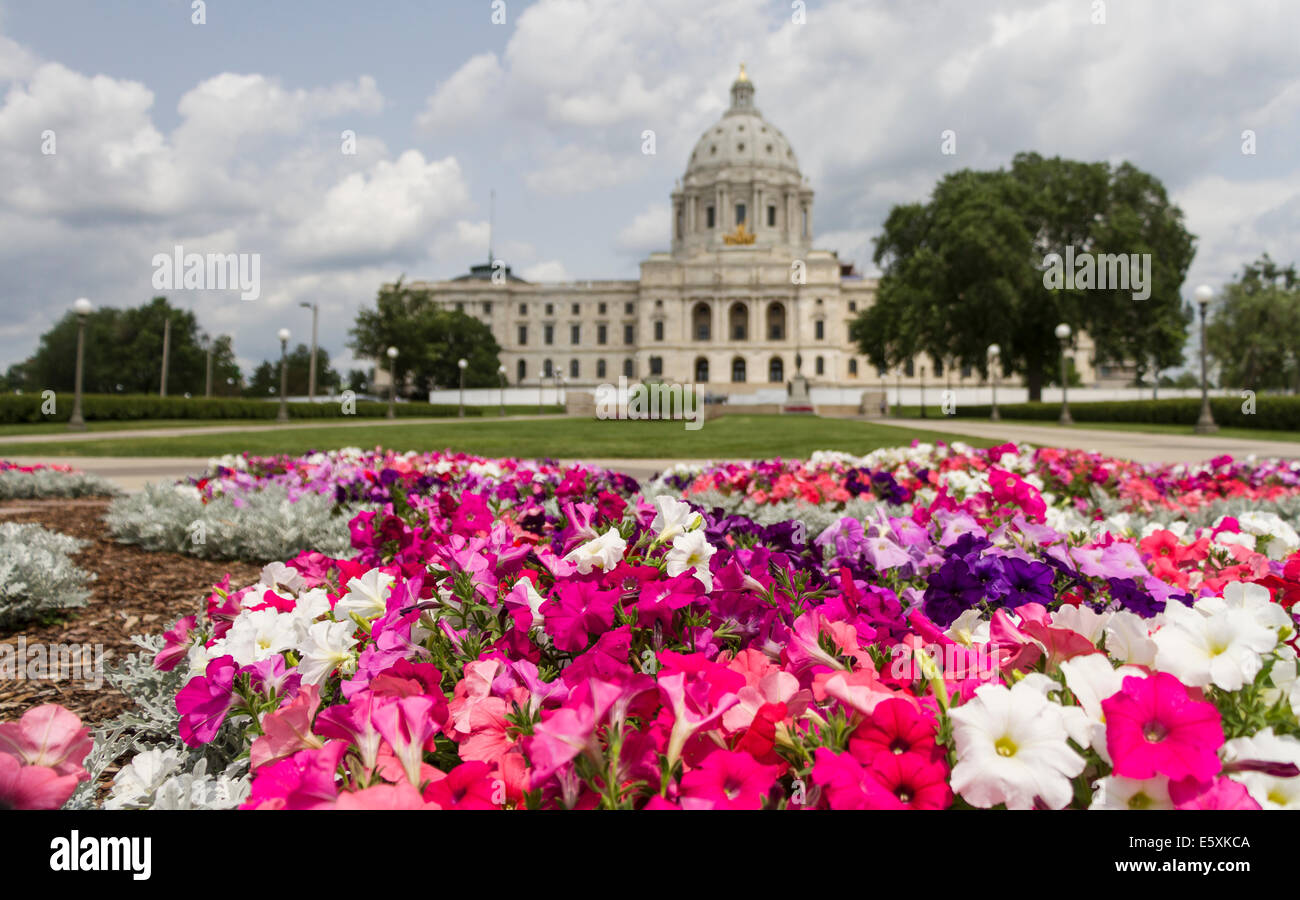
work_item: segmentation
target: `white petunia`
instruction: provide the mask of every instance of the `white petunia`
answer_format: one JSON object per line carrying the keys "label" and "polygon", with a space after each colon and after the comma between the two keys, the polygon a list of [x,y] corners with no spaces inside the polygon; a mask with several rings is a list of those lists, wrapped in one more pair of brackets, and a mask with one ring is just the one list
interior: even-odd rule
{"label": "white petunia", "polygon": [[1164,810],[1173,809],[1174,805],[1169,795],[1168,779],[1164,776],[1147,779],[1135,779],[1116,776],[1107,776],[1095,783],[1095,792],[1088,809],[1099,810]]}
{"label": "white petunia", "polygon": [[1107,655],[1118,662],[1141,666],[1148,666],[1154,663],[1157,649],[1155,641],[1151,638],[1149,630],[1157,620],[1145,619],[1127,610],[1119,610],[1112,615],[1104,628]]}
{"label": "white petunia", "polygon": [[696,531],[678,535],[673,541],[673,545],[666,556],[668,576],[675,577],[693,569],[694,576],[704,585],[706,591],[712,591],[712,578],[708,563],[717,550],[707,540],[702,532]]}
{"label": "white petunia", "polygon": [[1077,656],[1060,664],[1068,689],[1073,693],[1089,722],[1088,741],[1083,746],[1092,746],[1107,763],[1111,762],[1106,743],[1106,728],[1102,702],[1120,691],[1125,678],[1130,676],[1145,677],[1145,671],[1128,665],[1116,670],[1104,655],[1098,653]]}
{"label": "white petunia", "polygon": [[298,647],[300,658],[298,669],[304,684],[321,684],[334,669],[339,668],[346,675],[355,671],[356,659],[351,649],[358,643],[351,635],[356,627],[353,621],[342,622],[321,622],[313,624]]}
{"label": "white petunia", "polygon": [[1194,609],[1207,616],[1229,609],[1240,610],[1250,615],[1257,623],[1274,631],[1280,640],[1286,639],[1294,630],[1294,622],[1285,608],[1273,601],[1268,589],[1259,584],[1240,582],[1233,582],[1225,587],[1222,597],[1206,597],[1196,602]]}
{"label": "white petunia", "polygon": [[[1300,740],[1288,735],[1275,735],[1270,726],[1252,736],[1233,739],[1226,742],[1221,750],[1225,763],[1241,762],[1249,760],[1300,765]],[[1231,772],[1230,777],[1244,785],[1253,798],[1265,809],[1285,809],[1300,810],[1300,776],[1281,777],[1266,772],[1252,771]]]}
{"label": "white petunia", "polygon": [[697,528],[703,521],[702,516],[691,508],[689,504],[662,494],[654,500],[657,512],[651,526],[652,530],[656,532],[658,542],[671,541],[679,535]]}
{"label": "white petunia", "polygon": [[1099,613],[1086,606],[1074,606],[1066,604],[1052,614],[1052,625],[1070,629],[1083,636],[1095,645],[1100,643],[1112,613]]}
{"label": "white petunia", "polygon": [[115,775],[109,797],[104,801],[104,808],[112,810],[149,808],[153,805],[154,795],[166,780],[181,769],[182,763],[179,750],[173,748],[153,748],[139,753]]}
{"label": "white petunia", "polygon": [[1172,601],[1166,608],[1166,624],[1153,635],[1157,650],[1154,666],[1157,670],[1170,673],[1189,686],[1204,687],[1212,684],[1226,690],[1236,691],[1252,680],[1262,667],[1262,654],[1273,649],[1277,643],[1277,634],[1257,620],[1253,612],[1237,607],[1224,607],[1208,615]]}
{"label": "white petunia", "polygon": [[291,594],[295,594],[306,586],[305,580],[297,569],[291,567],[282,562],[272,562],[263,567],[260,574],[259,583],[269,588],[282,587]]}
{"label": "white petunia", "polygon": [[945,632],[947,637],[967,647],[972,647],[978,644],[986,644],[990,639],[990,633],[991,623],[983,617],[977,609],[967,609],[956,618]]}
{"label": "white petunia", "polygon": [[1085,761],[1067,742],[1073,728],[1061,706],[1047,698],[1045,691],[1060,686],[1036,672],[1009,688],[996,684],[985,684],[976,689],[974,698],[950,712],[958,761],[951,774],[951,788],[974,806],[986,808],[1002,803],[1010,809],[1032,809],[1039,800],[1054,810],[1065,807],[1074,795],[1070,779],[1083,772]]}
{"label": "white petunia", "polygon": [[594,567],[606,571],[615,567],[624,557],[627,545],[617,530],[611,527],[608,531],[596,538],[573,549],[564,557],[565,561],[573,562],[580,574],[589,574]]}
{"label": "white petunia", "polygon": [[362,620],[370,620],[383,615],[387,609],[387,599],[391,588],[395,581],[395,577],[376,568],[368,571],[361,576],[350,579],[346,586],[348,591],[334,606],[335,619],[346,620],[355,612]]}
{"label": "white petunia", "polygon": [[302,636],[296,617],[289,613],[281,613],[273,607],[261,610],[241,612],[233,622],[223,641],[224,652],[232,656],[237,664],[242,666],[269,659],[287,650],[293,649],[300,641]]}
{"label": "white petunia", "polygon": [[1270,704],[1276,703],[1279,696],[1285,696],[1293,713],[1300,716],[1300,679],[1298,671],[1296,653],[1286,644],[1277,649],[1278,658],[1270,671],[1270,681],[1274,687],[1263,690],[1264,701]]}

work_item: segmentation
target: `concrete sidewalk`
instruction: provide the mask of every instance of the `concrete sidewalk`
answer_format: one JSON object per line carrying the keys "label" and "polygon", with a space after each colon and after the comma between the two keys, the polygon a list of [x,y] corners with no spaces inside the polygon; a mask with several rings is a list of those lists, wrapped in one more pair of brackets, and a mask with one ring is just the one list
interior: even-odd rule
{"label": "concrete sidewalk", "polygon": [[1189,463],[1202,462],[1225,453],[1239,460],[1251,455],[1258,457],[1300,458],[1300,442],[1258,440],[1210,435],[1185,435],[1090,429],[1083,425],[1067,427],[1016,424],[948,417],[921,419],[886,419],[880,423],[918,428],[940,429],[992,440],[1026,442],[1037,446],[1079,449],[1142,462]]}
{"label": "concrete sidewalk", "polygon": [[254,431],[290,431],[326,427],[347,428],[437,424],[450,425],[479,422],[494,422],[556,420],[576,417],[557,413],[507,416],[433,417],[366,418],[346,417],[299,420],[286,424],[247,424],[192,426],[177,426],[153,429],[124,429],[77,432],[62,430],[22,435],[0,435],[0,444],[10,445],[59,442],[91,441],[108,439],[161,438],[209,435]]}

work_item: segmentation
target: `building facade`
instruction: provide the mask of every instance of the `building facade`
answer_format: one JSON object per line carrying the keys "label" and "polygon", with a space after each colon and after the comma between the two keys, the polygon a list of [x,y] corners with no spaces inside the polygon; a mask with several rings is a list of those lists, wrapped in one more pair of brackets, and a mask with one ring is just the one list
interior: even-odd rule
{"label": "building facade", "polygon": [[[615,381],[619,377],[699,384],[707,393],[736,395],[783,386],[798,371],[814,386],[879,390],[883,380],[908,386],[923,381],[973,387],[982,383],[977,372],[945,370],[944,361],[920,357],[887,374],[874,369],[849,338],[850,322],[875,299],[877,280],[863,277],[833,251],[814,248],[814,191],[802,173],[790,142],[755,106],[755,88],[741,65],[725,115],[700,137],[672,194],[669,251],[653,253],[640,264],[640,279],[533,284],[516,277],[500,260],[473,267],[469,274],[446,281],[409,283],[412,289],[427,291],[435,302],[479,318],[493,330],[510,383],[518,387],[558,378],[577,388]],[[1075,360],[1086,383],[1096,377],[1085,365],[1090,354],[1080,345]]]}

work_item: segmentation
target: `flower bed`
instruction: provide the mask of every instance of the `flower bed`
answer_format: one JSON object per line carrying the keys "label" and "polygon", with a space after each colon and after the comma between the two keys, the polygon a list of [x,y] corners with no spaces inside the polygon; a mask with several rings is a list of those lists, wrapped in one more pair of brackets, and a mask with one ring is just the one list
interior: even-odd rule
{"label": "flower bed", "polygon": [[[660,478],[652,501],[611,490],[601,479],[539,472],[512,461],[451,463],[436,485],[421,485],[431,468],[397,473],[407,492],[370,478],[340,482],[387,493],[349,523],[353,552],[347,559],[308,552],[265,568],[257,585],[223,585],[156,643],[152,672],[139,668],[119,684],[148,683],[156,724],[115,780],[108,805],[273,808],[1269,808],[1300,805],[1300,696],[1295,649],[1300,557],[1293,524],[1268,511],[1196,525],[1183,520],[1132,528],[1074,482],[1107,463],[1060,451],[913,449],[857,461],[820,453],[808,467],[818,509],[856,502],[847,485],[856,470],[863,516],[839,515],[818,531],[799,519],[771,522],[691,503],[706,492]],[[1230,496],[1280,497],[1292,489],[1292,469],[1220,462],[1161,480],[1121,463],[1091,481],[1170,513]],[[707,496],[777,491],[793,463],[714,470]],[[286,477],[285,491],[327,482],[293,463],[248,473],[257,480]],[[101,741],[92,770],[121,748]],[[1067,511],[1087,527],[1057,528]]]}
{"label": "flower bed", "polygon": [[78,471],[68,466],[53,464],[19,465],[0,458],[0,500],[45,498],[50,497],[72,498],[87,496],[114,496],[121,493],[112,483],[98,476]]}
{"label": "flower bed", "polygon": [[[95,576],[77,567],[69,557],[84,548],[87,542],[28,523],[0,522],[0,628],[8,629],[28,621],[51,617],[87,604],[90,593],[88,584]],[[4,677],[2,660],[0,662],[0,677]]]}

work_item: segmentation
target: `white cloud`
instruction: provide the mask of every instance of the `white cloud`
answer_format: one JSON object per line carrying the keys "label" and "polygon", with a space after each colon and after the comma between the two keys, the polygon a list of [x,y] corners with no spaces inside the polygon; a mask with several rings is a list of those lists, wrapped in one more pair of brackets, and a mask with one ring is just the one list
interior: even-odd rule
{"label": "white cloud", "polygon": [[639,254],[644,254],[657,250],[662,250],[670,241],[670,209],[666,203],[654,203],[633,218],[631,222],[619,232],[615,243],[619,249]]}
{"label": "white cloud", "polygon": [[555,260],[548,260],[533,264],[523,269],[521,277],[528,281],[539,282],[567,282],[572,280],[561,261]]}

